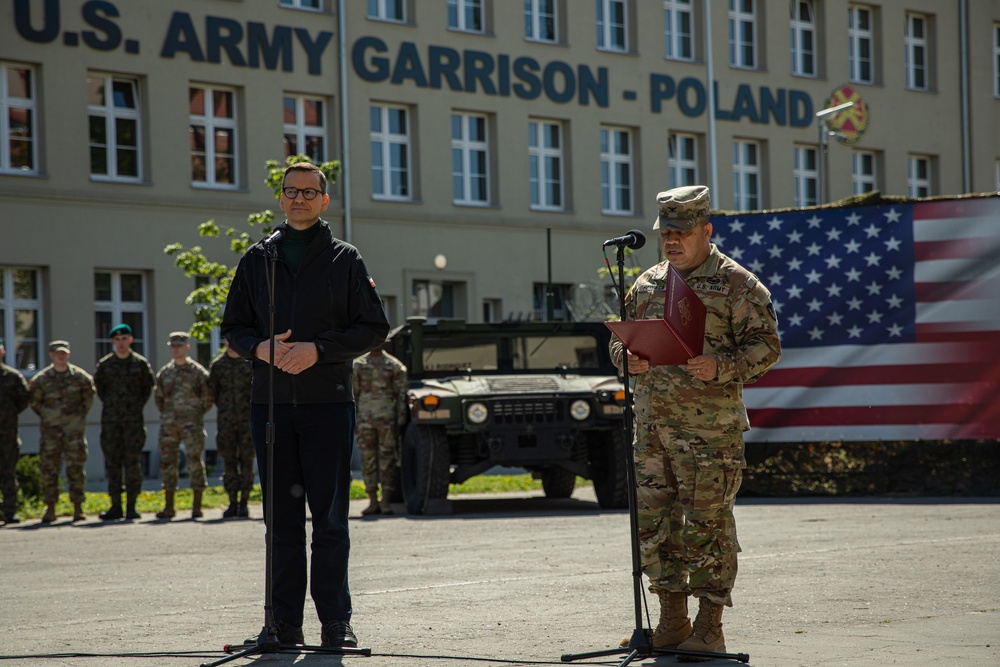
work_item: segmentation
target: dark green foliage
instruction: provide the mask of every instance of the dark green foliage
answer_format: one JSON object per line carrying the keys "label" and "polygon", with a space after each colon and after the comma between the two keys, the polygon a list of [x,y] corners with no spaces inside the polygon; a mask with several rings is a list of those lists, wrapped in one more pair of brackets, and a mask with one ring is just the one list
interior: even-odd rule
{"label": "dark green foliage", "polygon": [[24,455],[19,458],[16,468],[16,473],[20,489],[20,494],[23,500],[34,502],[40,502],[42,497],[40,468],[38,455]]}

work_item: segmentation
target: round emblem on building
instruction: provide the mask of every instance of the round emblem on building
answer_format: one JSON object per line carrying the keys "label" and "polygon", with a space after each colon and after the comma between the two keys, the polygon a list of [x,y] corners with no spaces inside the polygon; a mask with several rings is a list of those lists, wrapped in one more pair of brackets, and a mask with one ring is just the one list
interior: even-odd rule
{"label": "round emblem on building", "polygon": [[870,117],[868,108],[861,96],[851,85],[845,84],[833,92],[824,107],[831,107],[850,102],[854,102],[853,106],[831,115],[823,120],[840,143],[848,145],[856,144],[867,129]]}

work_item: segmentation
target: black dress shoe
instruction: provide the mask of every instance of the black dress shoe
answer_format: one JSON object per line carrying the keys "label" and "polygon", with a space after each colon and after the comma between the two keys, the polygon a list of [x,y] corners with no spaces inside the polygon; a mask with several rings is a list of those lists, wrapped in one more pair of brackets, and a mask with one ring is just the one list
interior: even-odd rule
{"label": "black dress shoe", "polygon": [[335,620],[324,623],[322,627],[321,638],[321,645],[332,647],[347,647],[356,648],[358,644],[357,638],[349,622],[345,620]]}
{"label": "black dress shoe", "polygon": [[124,516],[120,505],[113,505],[110,509],[99,514],[99,518],[103,521],[108,521],[121,520]]}

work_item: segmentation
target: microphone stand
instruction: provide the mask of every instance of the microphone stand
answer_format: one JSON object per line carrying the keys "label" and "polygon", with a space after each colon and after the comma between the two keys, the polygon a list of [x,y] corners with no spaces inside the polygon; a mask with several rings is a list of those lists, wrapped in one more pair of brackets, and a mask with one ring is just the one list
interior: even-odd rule
{"label": "microphone stand", "polygon": [[[629,379],[627,350],[623,346],[622,367],[624,380],[625,404],[623,423],[628,444],[626,448],[627,492],[629,513],[634,612],[635,624],[632,635],[627,646],[576,654],[563,654],[560,659],[564,662],[614,655],[627,655],[618,667],[625,667],[635,660],[658,655],[674,655],[705,660],[710,659],[730,659],[745,663],[749,661],[749,654],[739,654],[659,648],[653,646],[651,629],[644,626],[643,617],[644,600],[639,536],[637,489],[633,441],[634,435],[634,416],[631,385]],[[616,239],[617,252],[616,257],[618,280],[617,288],[620,307],[620,321],[627,321],[624,284],[624,249],[628,244],[626,235],[620,242]]]}
{"label": "microphone stand", "polygon": [[268,413],[265,433],[267,465],[264,520],[265,526],[265,568],[264,623],[258,637],[248,639],[239,645],[225,645],[223,651],[229,655],[215,661],[204,663],[199,667],[214,667],[236,659],[257,654],[284,652],[299,652],[308,651],[321,653],[349,654],[371,656],[371,648],[320,646],[297,644],[284,644],[279,641],[273,611],[272,583],[273,563],[273,532],[271,528],[273,509],[274,443],[275,439],[274,418],[275,294],[275,272],[277,257],[276,242],[282,237],[271,234],[264,242],[263,247],[268,258],[269,309]]}

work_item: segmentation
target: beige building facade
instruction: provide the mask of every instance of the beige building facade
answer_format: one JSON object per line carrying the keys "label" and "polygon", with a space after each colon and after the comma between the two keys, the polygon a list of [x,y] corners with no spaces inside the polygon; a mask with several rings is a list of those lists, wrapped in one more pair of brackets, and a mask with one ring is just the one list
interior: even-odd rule
{"label": "beige building facade", "polygon": [[[910,0],[906,2],[643,0],[185,0],[167,3],[133,3],[122,0],[9,0],[0,7],[0,225],[0,336],[6,341],[7,361],[30,375],[48,363],[45,342],[56,337],[72,341],[72,361],[90,371],[110,346],[104,338],[109,326],[124,320],[136,330],[137,348],[157,368],[168,361],[167,334],[191,326],[193,308],[183,301],[194,285],[163,251],[168,244],[201,245],[212,259],[234,264],[226,239],[201,239],[196,228],[206,220],[243,231],[248,213],[277,206],[265,182],[265,162],[300,152],[344,164],[325,215],[339,236],[360,247],[395,325],[412,315],[483,320],[606,317],[603,241],[638,228],[651,239],[635,256],[642,266],[658,259],[651,227],[657,191],[694,181],[712,186],[714,209],[749,210],[818,204],[868,190],[917,196],[1000,190],[1000,0]],[[92,413],[90,474],[100,477],[99,403]],[[21,415],[25,451],[33,451],[38,432],[33,416]],[[150,403],[148,450],[155,450],[156,414]],[[218,346],[217,338],[196,351],[205,360]]]}

